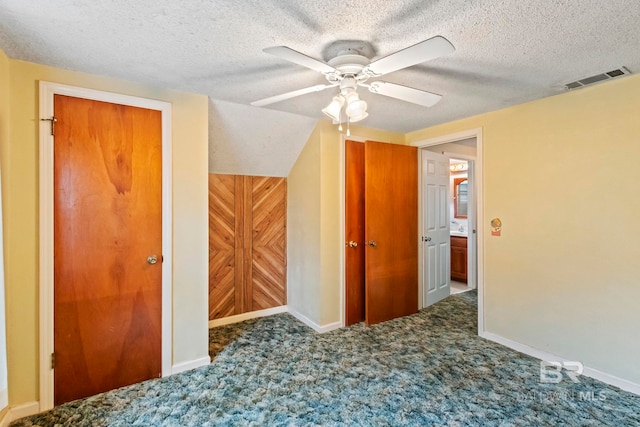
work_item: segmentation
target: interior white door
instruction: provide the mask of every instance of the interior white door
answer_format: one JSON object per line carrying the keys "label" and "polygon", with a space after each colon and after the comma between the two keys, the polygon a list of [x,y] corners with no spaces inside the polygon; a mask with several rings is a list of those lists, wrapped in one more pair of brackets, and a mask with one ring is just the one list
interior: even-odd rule
{"label": "interior white door", "polygon": [[450,295],[450,254],[449,177],[450,173],[448,156],[425,150],[422,150],[423,210],[423,264],[424,304],[424,308],[433,304]]}

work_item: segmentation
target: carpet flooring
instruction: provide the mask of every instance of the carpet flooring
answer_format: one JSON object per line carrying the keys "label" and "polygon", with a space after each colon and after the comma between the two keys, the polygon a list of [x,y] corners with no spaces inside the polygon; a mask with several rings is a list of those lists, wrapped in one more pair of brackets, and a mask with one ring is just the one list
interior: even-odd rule
{"label": "carpet flooring", "polygon": [[214,359],[211,365],[169,377],[145,382],[58,406],[50,411],[16,421],[11,426],[107,426],[334,425],[389,426],[393,425],[440,426],[640,426],[640,397],[586,377],[579,377],[577,384],[567,378],[556,384],[540,383],[540,361],[476,336],[477,296],[473,291],[451,296],[417,314],[370,327],[361,324],[319,335],[286,313],[211,330],[211,349]]}

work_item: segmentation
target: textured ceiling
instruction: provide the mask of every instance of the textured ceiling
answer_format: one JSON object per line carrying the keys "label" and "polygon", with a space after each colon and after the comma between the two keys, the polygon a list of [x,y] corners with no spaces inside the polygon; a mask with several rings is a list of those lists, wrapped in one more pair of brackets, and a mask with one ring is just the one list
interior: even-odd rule
{"label": "textured ceiling", "polygon": [[[636,0],[530,0],[526,1],[486,0],[341,0],[197,0],[97,0],[0,0],[0,47],[12,58],[208,95],[211,99],[247,105],[255,100],[325,82],[320,74],[262,52],[265,47],[284,45],[322,60],[328,46],[336,40],[368,40],[380,57],[437,35],[445,36],[457,48],[454,54],[386,75],[384,80],[442,94],[442,101],[430,109],[358,90],[369,105],[370,116],[361,125],[401,132],[407,132],[561,92],[564,83],[626,65],[633,72],[640,71],[640,3]],[[317,119],[333,95],[334,88],[271,105],[267,108]],[[291,114],[281,116],[285,122]]]}

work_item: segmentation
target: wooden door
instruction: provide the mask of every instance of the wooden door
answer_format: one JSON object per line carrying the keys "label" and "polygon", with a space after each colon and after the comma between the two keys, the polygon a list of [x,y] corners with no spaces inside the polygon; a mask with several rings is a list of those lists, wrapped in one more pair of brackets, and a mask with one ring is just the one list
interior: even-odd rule
{"label": "wooden door", "polygon": [[[162,245],[161,176],[161,112],[157,111],[65,96],[55,95],[54,178],[54,400],[56,405],[161,375],[161,249]],[[158,258],[157,264],[149,264],[148,259],[152,254]]]}
{"label": "wooden door", "polygon": [[346,240],[345,257],[345,286],[346,292],[345,303],[346,313],[344,325],[348,326],[365,320],[365,252],[364,239],[365,235],[364,166],[364,143],[347,140],[345,144],[345,236]]}
{"label": "wooden door", "polygon": [[286,178],[209,174],[209,321],[253,311],[286,305]]}
{"label": "wooden door", "polygon": [[[286,179],[277,177],[257,177],[251,177],[251,259],[251,303],[250,310],[253,311],[286,305]],[[250,220],[245,217],[245,221]]]}
{"label": "wooden door", "polygon": [[450,173],[448,157],[431,151],[423,150],[422,155],[423,192],[424,208],[424,241],[423,282],[425,283],[424,302],[425,307],[434,304],[450,295],[450,211],[449,204],[450,198],[449,187]]}
{"label": "wooden door", "polygon": [[418,202],[417,192],[418,182],[418,168],[417,149],[413,147],[367,141],[365,147],[365,237],[367,241],[366,254],[366,324],[373,324],[418,312]]}
{"label": "wooden door", "polygon": [[235,185],[236,179],[235,175],[209,174],[209,320],[225,317],[236,314],[235,286],[235,262],[236,258],[235,223]]}

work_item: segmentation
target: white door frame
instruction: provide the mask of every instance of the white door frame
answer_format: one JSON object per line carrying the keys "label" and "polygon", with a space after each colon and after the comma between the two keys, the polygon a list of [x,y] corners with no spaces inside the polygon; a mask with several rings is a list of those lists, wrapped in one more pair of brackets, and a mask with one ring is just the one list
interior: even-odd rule
{"label": "white door frame", "polygon": [[[39,107],[40,119],[48,119],[54,116],[54,95],[58,94],[155,110],[160,111],[162,116],[162,251],[163,258],[162,269],[162,329],[161,358],[162,376],[171,375],[172,348],[172,203],[171,104],[161,101],[40,81]],[[40,412],[53,407],[54,397],[54,374],[51,368],[51,355],[54,349],[54,185],[54,152],[53,148],[54,138],[51,134],[51,121],[40,121],[39,134],[39,303],[39,364]]]}
{"label": "white door frame", "polygon": [[[417,141],[409,145],[422,148],[449,143],[471,138],[476,138],[475,180],[476,212],[477,271],[478,313],[478,334],[484,333],[484,306],[483,302],[484,286],[484,255],[483,244],[484,240],[483,201],[483,185],[482,128],[475,128],[459,132],[438,137]],[[420,290],[424,287],[422,270],[424,267],[421,260],[420,267]],[[420,251],[420,259],[423,260],[422,245]],[[422,219],[423,213],[421,209],[418,216]],[[419,195],[422,191],[422,185],[420,179],[420,188]],[[422,170],[418,171],[421,177]]]}

